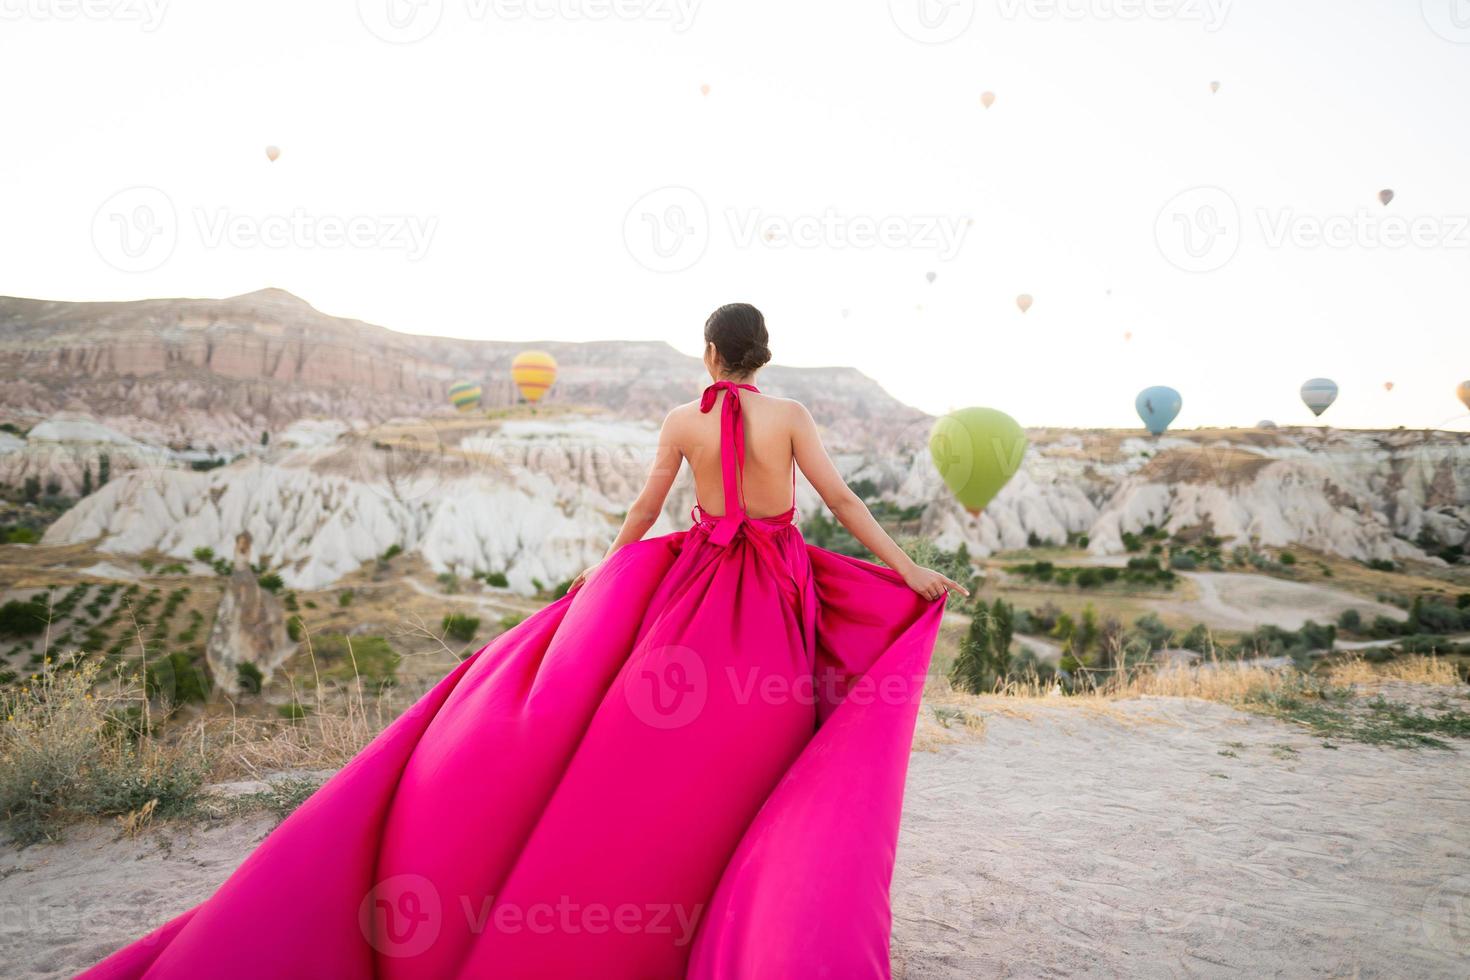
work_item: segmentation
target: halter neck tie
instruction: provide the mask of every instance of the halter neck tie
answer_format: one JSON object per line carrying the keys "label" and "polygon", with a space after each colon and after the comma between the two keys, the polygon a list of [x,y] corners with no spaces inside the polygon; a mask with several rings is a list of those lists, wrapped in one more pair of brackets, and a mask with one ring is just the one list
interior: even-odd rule
{"label": "halter neck tie", "polygon": [[721,463],[725,502],[724,513],[710,534],[709,540],[718,545],[728,545],[746,517],[740,497],[740,477],[743,472],[744,458],[744,436],[741,403],[738,391],[742,389],[759,393],[759,389],[752,385],[721,379],[705,389],[701,397],[700,412],[707,413],[712,409],[719,391],[725,391],[721,409]]}

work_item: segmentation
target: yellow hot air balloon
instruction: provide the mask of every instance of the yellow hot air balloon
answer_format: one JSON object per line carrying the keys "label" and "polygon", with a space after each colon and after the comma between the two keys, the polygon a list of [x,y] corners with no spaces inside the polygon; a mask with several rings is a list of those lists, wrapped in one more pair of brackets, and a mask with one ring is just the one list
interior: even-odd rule
{"label": "yellow hot air balloon", "polygon": [[1470,409],[1470,380],[1460,382],[1457,388],[1456,394],[1460,401],[1465,405],[1467,409]]}
{"label": "yellow hot air balloon", "polygon": [[1028,294],[1022,294],[1017,297],[1016,302],[1017,306],[1024,315],[1031,307],[1033,303],[1033,298]]}
{"label": "yellow hot air balloon", "polygon": [[462,380],[453,384],[450,388],[448,394],[449,399],[456,409],[462,412],[472,411],[480,406],[482,395],[482,389],[480,385],[471,381]]}
{"label": "yellow hot air balloon", "polygon": [[266,154],[270,162],[274,162],[280,157],[280,149],[274,145],[270,145],[265,148]]}
{"label": "yellow hot air balloon", "polygon": [[550,354],[542,351],[528,350],[517,355],[512,364],[512,376],[522,396],[533,405],[540,400],[555,381],[557,374],[557,363]]}
{"label": "yellow hot air balloon", "polygon": [[981,94],[981,101],[984,108],[988,109],[994,104],[996,97],[994,93],[990,91],[987,91]]}

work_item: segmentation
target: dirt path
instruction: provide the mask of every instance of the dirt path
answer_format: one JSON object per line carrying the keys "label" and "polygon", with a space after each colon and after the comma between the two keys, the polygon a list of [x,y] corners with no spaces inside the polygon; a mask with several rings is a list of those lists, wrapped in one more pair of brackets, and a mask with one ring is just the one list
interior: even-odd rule
{"label": "dirt path", "polygon": [[1198,591],[1198,598],[1176,602],[1158,600],[1153,603],[1159,610],[1190,616],[1214,628],[1234,630],[1250,630],[1260,625],[1273,625],[1290,630],[1299,629],[1309,619],[1323,625],[1333,623],[1344,610],[1355,607],[1367,622],[1380,615],[1402,622],[1407,614],[1397,607],[1364,599],[1349,592],[1313,583],[1299,583],[1259,575],[1225,572],[1180,572]]}

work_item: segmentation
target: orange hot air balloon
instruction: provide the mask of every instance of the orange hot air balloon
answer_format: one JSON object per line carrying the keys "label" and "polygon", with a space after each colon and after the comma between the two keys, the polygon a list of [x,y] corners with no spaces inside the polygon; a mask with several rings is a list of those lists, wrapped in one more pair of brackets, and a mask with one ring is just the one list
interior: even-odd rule
{"label": "orange hot air balloon", "polygon": [[557,377],[557,363],[551,354],[542,351],[528,350],[518,354],[512,362],[512,377],[523,397],[533,405],[542,399]]}
{"label": "orange hot air balloon", "polygon": [[708,84],[702,84],[700,87],[701,94],[707,97],[711,90],[711,86]]}
{"label": "orange hot air balloon", "polygon": [[266,154],[270,162],[274,162],[280,157],[280,149],[274,145],[270,145],[265,148]]}
{"label": "orange hot air balloon", "polygon": [[1133,335],[1131,331],[1124,331],[1123,337],[1125,341],[1131,341]]}
{"label": "orange hot air balloon", "polygon": [[984,108],[988,109],[994,104],[996,97],[994,93],[990,91],[987,91],[981,94],[981,101]]}
{"label": "orange hot air balloon", "polygon": [[1033,298],[1028,294],[1022,294],[1017,297],[1016,302],[1017,306],[1023,314],[1027,312],[1033,304]]}
{"label": "orange hot air balloon", "polygon": [[1394,389],[1394,382],[1389,381],[1384,383],[1384,387],[1385,391],[1390,392]]}
{"label": "orange hot air balloon", "polygon": [[1460,401],[1465,405],[1467,409],[1470,409],[1470,380],[1460,382],[1457,387],[1456,394]]}

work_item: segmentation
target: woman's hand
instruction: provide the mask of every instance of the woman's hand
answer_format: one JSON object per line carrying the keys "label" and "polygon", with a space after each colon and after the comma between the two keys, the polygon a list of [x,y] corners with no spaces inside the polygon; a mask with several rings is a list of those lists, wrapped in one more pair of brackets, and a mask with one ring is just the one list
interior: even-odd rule
{"label": "woman's hand", "polygon": [[905,583],[918,594],[930,600],[940,599],[948,590],[967,597],[971,594],[964,587],[938,572],[915,564],[903,576]]}
{"label": "woman's hand", "polygon": [[603,562],[598,562],[582,571],[573,579],[571,584],[568,589],[568,593],[574,592],[586,583],[589,578],[600,566]]}

